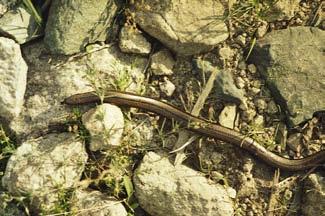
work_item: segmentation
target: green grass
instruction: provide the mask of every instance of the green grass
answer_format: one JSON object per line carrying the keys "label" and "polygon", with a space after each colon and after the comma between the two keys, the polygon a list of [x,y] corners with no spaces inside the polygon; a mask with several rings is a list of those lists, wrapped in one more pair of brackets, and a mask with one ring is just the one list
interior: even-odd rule
{"label": "green grass", "polygon": [[40,5],[34,5],[32,1],[30,0],[22,0],[22,3],[30,14],[33,16],[36,22],[39,26],[42,26],[43,24],[43,19],[39,8],[42,6]]}

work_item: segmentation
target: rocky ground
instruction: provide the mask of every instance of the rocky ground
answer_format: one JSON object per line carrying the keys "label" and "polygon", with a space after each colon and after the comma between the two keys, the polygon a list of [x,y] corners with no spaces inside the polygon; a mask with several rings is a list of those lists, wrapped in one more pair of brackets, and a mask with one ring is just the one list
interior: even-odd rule
{"label": "rocky ground", "polygon": [[253,138],[268,150],[286,158],[299,159],[323,150],[325,145],[325,18],[325,3],[321,0],[260,0],[207,0],[203,1],[145,0],[115,1],[111,0],[81,1],[20,1],[0,0],[0,215],[203,215],[321,215],[325,210],[325,178],[324,165],[304,171],[292,172],[278,169],[267,164],[242,148],[188,131],[180,122],[174,121],[144,110],[104,103],[81,106],[69,106],[62,103],[66,97],[79,93],[93,91],[102,99],[107,90],[126,91],[159,99],[190,113]]}

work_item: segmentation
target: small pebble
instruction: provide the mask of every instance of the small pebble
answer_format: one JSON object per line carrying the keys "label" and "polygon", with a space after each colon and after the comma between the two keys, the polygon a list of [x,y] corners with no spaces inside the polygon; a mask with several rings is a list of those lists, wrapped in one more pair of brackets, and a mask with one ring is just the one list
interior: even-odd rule
{"label": "small pebble", "polygon": [[259,26],[257,30],[256,35],[257,38],[261,38],[267,33],[268,29],[268,24],[267,22],[263,22],[261,26]]}
{"label": "small pebble", "polygon": [[244,61],[240,61],[242,62],[239,62],[238,68],[242,70],[246,70],[246,66],[247,66],[245,62]]}
{"label": "small pebble", "polygon": [[254,121],[254,124],[263,126],[264,124],[264,119],[263,115],[259,115],[255,116],[255,117],[253,121]]}
{"label": "small pebble", "polygon": [[248,71],[252,74],[255,74],[257,71],[256,66],[253,64],[249,64],[247,67]]}
{"label": "small pebble", "polygon": [[176,88],[174,84],[170,81],[169,80],[167,77],[164,77],[164,81],[159,83],[160,90],[168,96],[171,96],[174,92]]}
{"label": "small pebble", "polygon": [[235,38],[236,43],[240,44],[239,45],[244,47],[246,44],[246,37],[243,35],[245,34],[237,36],[236,40]]}
{"label": "small pebble", "polygon": [[237,78],[236,76],[235,82],[236,86],[240,89],[244,88],[245,87],[245,83],[244,79],[238,76]]}
{"label": "small pebble", "polygon": [[257,108],[258,112],[260,113],[264,111],[267,107],[267,105],[268,105],[264,99],[260,98],[259,98],[255,100],[254,99],[254,103]]}

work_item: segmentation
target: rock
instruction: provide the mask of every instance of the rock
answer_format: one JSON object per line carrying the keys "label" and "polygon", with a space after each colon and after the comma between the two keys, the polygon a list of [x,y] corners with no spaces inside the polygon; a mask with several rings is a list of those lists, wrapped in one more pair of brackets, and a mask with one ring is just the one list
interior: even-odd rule
{"label": "rock", "polygon": [[309,175],[308,176],[305,180],[304,183],[305,183],[302,207],[302,213],[307,216],[313,216],[325,211],[325,179],[324,172],[319,172],[321,173],[313,173]]}
{"label": "rock", "polygon": [[90,151],[106,150],[115,146],[119,146],[121,141],[124,125],[124,119],[123,114],[120,108],[114,105],[108,104],[103,104],[91,109],[82,116],[82,121],[86,128],[89,132],[91,136],[91,141],[89,147]]}
{"label": "rock", "polygon": [[77,189],[74,193],[71,204],[71,210],[74,215],[83,216],[127,216],[127,212],[124,207],[121,201],[118,201],[116,198],[108,196],[97,191],[91,190],[83,190]]}
{"label": "rock", "polygon": [[221,59],[231,61],[235,55],[235,51],[228,46],[227,45],[223,47],[218,50],[218,53]]}
{"label": "rock", "polygon": [[266,111],[267,105],[267,104],[265,100],[261,98],[258,98],[254,100],[254,103],[259,113],[262,113],[265,109]]}
{"label": "rock", "polygon": [[[93,46],[97,51],[71,60],[65,56],[59,58],[44,56],[41,58],[42,53],[46,52],[46,48],[42,42],[40,43],[33,43],[32,46],[25,46],[23,50],[25,58],[29,66],[29,76],[34,78],[28,81],[27,89],[25,97],[26,102],[24,111],[21,116],[10,124],[10,128],[17,133],[20,138],[27,136],[32,132],[46,129],[51,122],[62,122],[71,111],[71,106],[62,106],[61,102],[67,97],[77,93],[92,91],[96,88],[107,89],[119,89],[135,93],[140,92],[143,88],[144,76],[143,72],[147,63],[147,59],[136,55],[122,54],[119,50],[117,46],[108,45],[104,46]],[[83,105],[80,110],[88,110]]]}
{"label": "rock", "polygon": [[18,0],[0,0],[0,19],[2,16],[3,15],[15,5],[17,4]]}
{"label": "rock", "polygon": [[223,100],[227,102],[235,103],[240,104],[240,103],[245,104],[244,90],[242,89],[238,89],[236,86],[232,76],[232,71],[228,69],[219,69],[218,67],[212,66],[212,65],[209,61],[198,59],[196,59],[194,63],[195,64],[197,69],[202,71],[207,74],[212,71],[215,70],[219,71],[215,80],[215,94]]}
{"label": "rock", "polygon": [[22,44],[31,40],[36,37],[38,37],[41,33],[42,35],[41,30],[34,18],[30,13],[28,13],[24,7],[19,7],[14,10],[8,11],[0,20],[0,32],[4,33],[14,39],[20,44]]}
{"label": "rock", "polygon": [[267,113],[272,115],[278,113],[279,111],[279,109],[276,103],[272,100],[267,104],[267,107],[266,111]]}
{"label": "rock", "polygon": [[252,121],[256,115],[256,110],[252,108],[249,108],[243,111],[241,116],[242,120],[243,120],[248,123]]}
{"label": "rock", "polygon": [[263,126],[264,126],[264,119],[263,115],[256,115],[253,120],[254,125]]}
{"label": "rock", "polygon": [[26,88],[27,70],[27,65],[22,57],[19,45],[12,40],[7,38],[0,37],[0,87],[1,91],[0,98],[0,115],[10,121],[11,120],[19,115],[22,109],[24,101],[24,96]]}
{"label": "rock", "polygon": [[151,50],[151,45],[142,34],[141,31],[131,26],[123,26],[120,32],[119,39],[119,46],[122,52],[128,53],[143,54],[149,54]]}
{"label": "rock", "polygon": [[236,118],[236,105],[228,105],[224,107],[219,116],[219,121],[218,121],[220,125],[225,127],[233,129],[235,124]]}
{"label": "rock", "polygon": [[324,98],[325,92],[325,59],[323,51],[325,48],[325,32],[317,28],[309,27],[295,27],[282,30],[274,31],[267,35],[262,39],[258,40],[249,60],[255,64],[264,78],[275,100],[286,114],[288,118],[289,125],[292,126],[310,118],[315,111],[325,109],[325,102]]}
{"label": "rock", "polygon": [[164,81],[163,82],[159,82],[159,86],[161,91],[168,96],[171,96],[174,92],[176,88],[174,84],[170,81],[169,80],[169,79],[165,77]]}
{"label": "rock", "polygon": [[237,88],[242,89],[245,87],[245,81],[242,77],[238,76],[235,78],[235,83]]}
{"label": "rock", "polygon": [[148,152],[143,159],[140,165],[136,170],[133,178],[135,189],[135,193],[141,207],[151,215],[195,215],[199,216],[218,215],[232,215],[234,212],[232,200],[229,197],[225,187],[217,184],[213,184],[206,179],[202,174],[183,165],[174,166],[169,162],[168,157],[162,157],[152,152]]}
{"label": "rock", "polygon": [[[232,75],[232,71],[224,69],[225,70],[221,70],[217,77],[215,83],[216,81],[215,87],[216,85],[216,91],[215,91],[218,96],[221,97],[227,101],[237,103],[245,103],[244,90],[242,89],[238,89],[235,85]],[[223,97],[226,96],[227,98]]]}
{"label": "rock", "polygon": [[50,206],[58,199],[59,191],[65,189],[73,187],[78,183],[84,169],[88,157],[85,148],[84,143],[74,135],[66,133],[60,134],[49,134],[41,138],[28,140],[20,145],[14,154],[9,159],[2,181],[3,187],[7,189],[9,193],[15,195],[28,194],[32,199],[33,205],[38,207],[42,205]]}
{"label": "rock", "polygon": [[222,4],[218,1],[211,0],[199,1],[186,1],[168,0],[164,1],[154,0],[146,0],[142,1],[135,1],[135,22],[146,32],[161,42],[166,46],[178,54],[187,56],[208,51],[215,47],[219,43],[227,39],[228,35],[227,28],[222,18],[225,12]]}
{"label": "rock", "polygon": [[150,67],[151,71],[156,75],[172,75],[173,73],[173,68],[175,64],[175,62],[170,52],[166,49],[164,49],[152,55]]}
{"label": "rock", "polygon": [[265,17],[266,21],[271,22],[282,20],[289,20],[294,17],[294,14],[299,10],[299,6],[300,0],[277,0],[274,5],[273,3],[272,5],[265,15]]}
{"label": "rock", "polygon": [[245,47],[246,43],[246,36],[242,34],[240,35],[235,38],[235,42],[239,44],[240,46]]}
{"label": "rock", "polygon": [[112,21],[118,8],[114,0],[106,0],[90,1],[80,0],[70,1],[58,0],[52,2],[45,31],[45,36],[44,40],[52,54],[63,54],[68,55],[83,51],[87,44],[105,40],[109,33],[108,29],[111,27]]}
{"label": "rock", "polygon": [[257,28],[256,35],[257,38],[261,38],[265,36],[264,35],[267,33],[268,27],[268,23],[264,21],[263,21],[259,27]]}
{"label": "rock", "polygon": [[257,70],[255,65],[253,64],[249,64],[247,67],[248,71],[252,74],[256,74]]}

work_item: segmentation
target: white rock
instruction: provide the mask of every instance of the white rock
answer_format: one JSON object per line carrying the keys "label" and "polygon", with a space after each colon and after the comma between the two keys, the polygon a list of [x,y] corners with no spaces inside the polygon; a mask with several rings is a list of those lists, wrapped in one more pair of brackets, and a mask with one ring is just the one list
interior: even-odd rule
{"label": "white rock", "polygon": [[50,134],[38,139],[28,140],[22,144],[10,158],[7,165],[4,177],[2,179],[2,185],[12,194],[19,195],[23,192],[30,195],[34,203],[42,203],[46,202],[48,204],[53,203],[58,196],[59,191],[63,189],[74,187],[79,181],[85,166],[88,156],[85,150],[84,142],[83,142],[75,135],[67,133],[63,133],[61,134]]}
{"label": "white rock", "polygon": [[233,215],[234,213],[233,201],[228,194],[227,186],[211,183],[201,173],[191,169],[186,166],[182,165],[175,166],[170,163],[168,157],[162,157],[153,152],[148,152],[143,159],[140,165],[135,172],[133,179],[136,195],[140,205],[145,210],[151,215],[155,215],[159,216],[164,215],[187,215],[204,216]]}
{"label": "white rock", "polygon": [[116,146],[120,145],[121,140],[124,126],[124,118],[120,108],[114,105],[108,104],[102,104],[90,110],[82,116],[82,121],[85,126],[89,131],[91,136],[91,142],[89,147],[91,151],[104,150],[111,148],[112,146]]}
{"label": "white rock", "polygon": [[81,190],[79,189],[74,192],[74,196],[72,199],[71,210],[75,215],[82,216],[126,216],[127,212],[122,203],[122,202],[111,196],[107,196],[106,194],[103,194],[98,191],[90,190]]}
{"label": "white rock", "polygon": [[235,79],[235,83],[238,88],[241,89],[245,87],[245,80],[241,77],[237,76]]}
{"label": "white rock", "polygon": [[254,124],[257,125],[263,126],[264,124],[264,119],[263,115],[256,115],[253,120]]}
{"label": "white rock", "polygon": [[128,53],[143,54],[149,54],[151,50],[151,45],[142,34],[139,30],[134,28],[130,26],[125,26],[121,29],[119,37],[119,46],[122,52]]}
{"label": "white rock", "polygon": [[27,70],[27,65],[22,57],[19,45],[10,39],[0,37],[0,101],[0,116],[2,116],[9,120],[19,115],[22,109],[22,106],[24,102],[24,96],[26,88]]}
{"label": "white rock", "polygon": [[173,74],[173,70],[172,70],[175,64],[175,62],[170,52],[166,49],[164,49],[152,55],[151,63],[150,68],[154,75],[169,75]]}
{"label": "white rock", "polygon": [[248,71],[252,74],[255,74],[257,71],[256,66],[253,64],[249,64],[247,67]]}
{"label": "white rock", "polygon": [[218,51],[220,58],[226,60],[230,60],[234,57],[235,53],[233,49],[232,50],[229,46],[225,46],[225,47],[220,48]]}
{"label": "white rock", "polygon": [[32,39],[36,36],[37,36],[37,29],[38,27],[33,17],[30,13],[27,12],[25,8],[21,7],[19,7],[15,10],[9,11],[6,13],[4,15],[0,20],[0,31],[4,32],[8,34],[14,38],[20,44],[22,44]]}
{"label": "white rock", "polygon": [[224,107],[224,108],[221,112],[219,116],[219,124],[225,127],[233,129],[235,125],[236,117],[236,105],[228,105]]}
{"label": "white rock", "polygon": [[263,21],[261,25],[261,27],[260,25],[257,29],[256,36],[257,38],[261,38],[267,33],[268,27],[268,23],[264,21]]}
{"label": "white rock", "polygon": [[169,80],[169,79],[165,77],[164,81],[159,83],[160,90],[168,96],[171,96],[174,92],[176,88],[174,84],[170,81]]}

